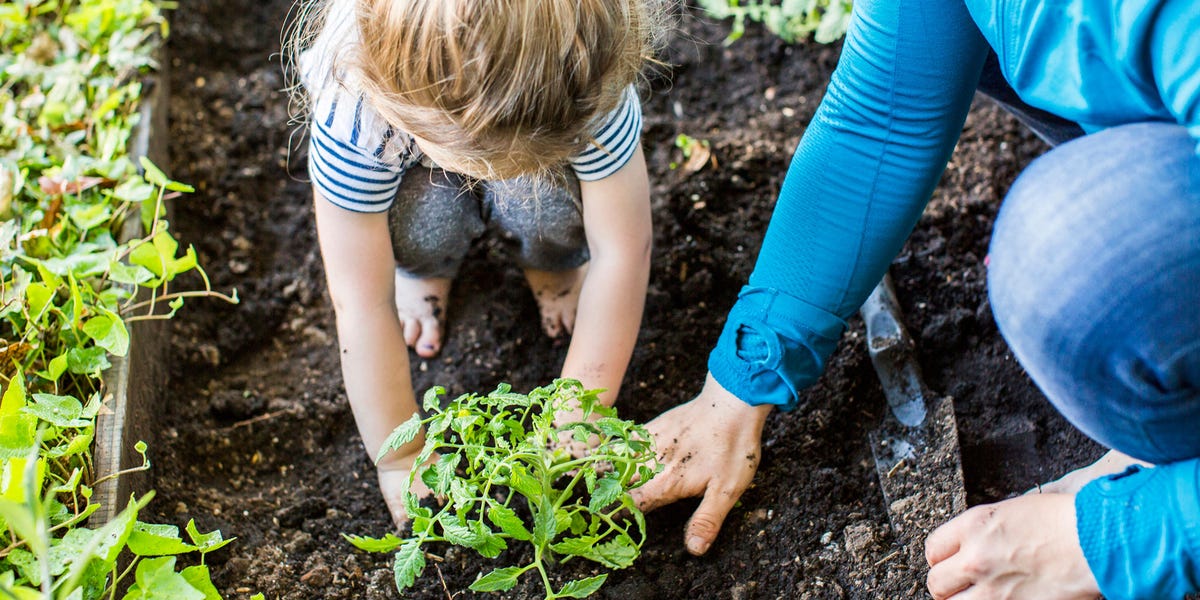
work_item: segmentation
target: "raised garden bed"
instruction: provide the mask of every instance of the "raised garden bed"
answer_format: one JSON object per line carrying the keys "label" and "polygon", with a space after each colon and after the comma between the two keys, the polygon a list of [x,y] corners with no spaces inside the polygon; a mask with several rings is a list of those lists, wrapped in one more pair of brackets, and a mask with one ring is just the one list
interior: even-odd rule
{"label": "raised garden bed", "polygon": [[[162,389],[162,331],[148,324],[169,318],[187,298],[216,293],[168,288],[177,273],[198,272],[194,251],[180,247],[169,230],[164,199],[191,188],[168,179],[153,161],[165,162],[165,93],[152,74],[166,23],[156,3],[142,0],[27,0],[0,3],[0,151],[0,294],[2,399],[0,403],[0,533],[0,590],[12,598],[58,597],[90,600],[122,594],[126,598],[174,597],[196,599],[216,596],[203,555],[224,545],[220,532],[202,534],[189,522],[185,541],[180,527],[147,523],[142,511],[153,496],[136,472],[145,470],[143,434],[148,433],[154,394]],[[196,564],[176,566],[176,556],[197,555]]]}
{"label": "raised garden bed", "polygon": [[[355,552],[339,534],[383,535],[391,525],[345,401],[299,136],[293,136],[275,52],[289,1],[218,0],[184,5],[173,20],[171,132],[174,174],[195,184],[210,201],[181,207],[177,221],[184,238],[194,240],[218,288],[238,287],[244,300],[242,307],[198,306],[173,326],[169,398],[161,421],[161,459],[155,471],[159,518],[235,532],[240,542],[212,560],[219,588],[233,598],[255,589],[274,599],[396,599],[390,557]],[[730,47],[721,46],[731,29],[687,13],[664,59],[672,66],[648,82],[644,141],[654,186],[655,248],[646,319],[618,407],[623,417],[646,421],[699,391],[706,355],[741,284],[748,276],[791,152],[815,109],[837,59],[838,46],[786,44],[753,25]],[[599,598],[924,598],[922,549],[914,536],[892,532],[866,440],[885,405],[857,321],[834,357],[831,368],[796,413],[775,415],[767,422],[761,469],[708,556],[695,559],[682,550],[682,527],[696,504],[688,501],[650,514],[644,555],[630,568],[612,573]],[[1016,494],[1097,456],[1099,450],[1059,418],[1018,368],[992,323],[984,288],[984,258],[994,211],[1015,174],[1046,147],[995,107],[981,102],[973,112],[943,182],[892,272],[929,385],[955,399],[969,503]],[[515,267],[501,260],[494,244],[483,243],[471,254],[451,296],[447,344],[437,360],[413,360],[417,389],[441,384],[452,394],[489,391],[502,380],[523,391],[553,380],[566,348],[539,333],[536,309]],[[406,598],[485,597],[461,591],[497,564],[446,547]],[[684,162],[674,142],[679,134],[709,141],[717,162],[692,173],[669,165]],[[556,568],[559,582],[595,574],[574,561]],[[540,594],[539,582],[498,596],[519,599]],[[528,557],[504,557],[503,564],[525,564]]]}

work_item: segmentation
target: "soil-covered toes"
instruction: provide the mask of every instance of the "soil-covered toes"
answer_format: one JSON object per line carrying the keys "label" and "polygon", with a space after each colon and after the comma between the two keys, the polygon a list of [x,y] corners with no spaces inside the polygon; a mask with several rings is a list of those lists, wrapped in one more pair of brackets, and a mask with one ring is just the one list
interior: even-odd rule
{"label": "soil-covered toes", "polygon": [[446,304],[452,281],[447,278],[418,278],[412,277],[397,270],[395,278],[395,298],[398,315],[400,319],[406,344],[415,350],[420,357],[429,358],[437,355],[442,347],[442,337]]}
{"label": "soil-covered toes", "polygon": [[541,271],[527,268],[524,273],[538,305],[543,331],[551,338],[556,338],[564,334],[569,335],[573,332],[581,288],[586,275],[587,264],[572,270],[562,271]]}

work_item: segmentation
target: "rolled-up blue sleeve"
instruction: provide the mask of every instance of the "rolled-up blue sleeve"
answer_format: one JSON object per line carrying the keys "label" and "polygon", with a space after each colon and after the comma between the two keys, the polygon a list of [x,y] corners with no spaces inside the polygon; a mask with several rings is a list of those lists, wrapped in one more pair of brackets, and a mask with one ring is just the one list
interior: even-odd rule
{"label": "rolled-up blue sleeve", "polygon": [[710,372],[722,386],[746,402],[795,408],[800,390],[818,380],[850,317],[861,306],[909,235],[943,171],[963,126],[988,48],[961,0],[857,0],[840,61],[819,109],[796,150],[748,286],[742,290],[709,361]]}
{"label": "rolled-up blue sleeve", "polygon": [[1075,498],[1077,529],[1082,550],[1105,598],[1112,600],[1131,600],[1151,598],[1177,599],[1200,589],[1200,459],[1193,459],[1148,469],[1133,467],[1119,475],[1103,477],[1088,484]]}

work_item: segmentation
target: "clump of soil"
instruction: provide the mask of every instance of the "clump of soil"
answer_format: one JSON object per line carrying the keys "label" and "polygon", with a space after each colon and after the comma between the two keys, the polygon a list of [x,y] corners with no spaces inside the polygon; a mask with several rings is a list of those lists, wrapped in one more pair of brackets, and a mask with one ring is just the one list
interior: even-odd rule
{"label": "clump of soil", "polygon": [[[216,0],[181,4],[170,41],[172,177],[197,185],[197,195],[179,204],[175,216],[181,239],[195,244],[217,287],[239,289],[240,307],[193,301],[172,327],[171,380],[154,445],[157,518],[182,524],[195,517],[202,530],[217,527],[239,541],[210,559],[218,586],[228,597],[363,599],[396,598],[388,556],[360,554],[341,539],[340,532],[380,535],[391,527],[370,464],[360,445],[342,386],[333,321],[315,235],[302,136],[290,125],[276,42],[290,3],[283,0]],[[706,357],[742,284],[749,275],[792,151],[811,117],[837,60],[839,47],[805,43],[789,46],[755,27],[731,47],[721,46],[729,28],[687,13],[645,93],[645,145],[653,183],[655,246],[646,317],[618,406],[623,416],[645,421],[696,394],[705,374]],[[614,573],[599,595],[608,598],[923,598],[923,558],[918,536],[897,536],[890,527],[866,437],[883,415],[884,399],[866,352],[861,323],[854,322],[821,382],[806,392],[801,409],[768,420],[759,472],[707,557],[693,558],[683,550],[681,529],[697,502],[688,500],[649,515],[649,541],[634,567]],[[984,260],[993,215],[1012,178],[1045,147],[998,109],[981,102],[971,114],[959,147],[925,215],[892,270],[930,387],[955,399],[969,501],[976,503],[1010,496],[1094,457],[1099,450],[1060,419],[1023,374],[996,331],[986,303]],[[566,347],[541,335],[535,305],[517,270],[486,240],[473,251],[452,293],[446,348],[432,361],[411,356],[418,391],[441,384],[452,393],[489,390],[502,380],[524,390],[555,378]],[[410,595],[414,598],[473,597],[463,591],[476,576],[496,566],[470,553],[447,547]],[[682,159],[672,142],[678,133],[709,140],[718,164],[692,173],[668,166]],[[592,573],[588,564],[560,565],[563,578]],[[516,588],[500,598],[536,596],[540,583]]]}

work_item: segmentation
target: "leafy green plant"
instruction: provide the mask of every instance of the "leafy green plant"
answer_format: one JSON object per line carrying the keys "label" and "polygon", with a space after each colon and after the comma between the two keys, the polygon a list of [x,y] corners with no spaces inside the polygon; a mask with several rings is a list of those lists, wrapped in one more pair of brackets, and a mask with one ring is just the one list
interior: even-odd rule
{"label": "leafy green plant", "polygon": [[733,29],[725,41],[726,45],[733,43],[744,34],[746,20],[761,22],[771,31],[788,43],[793,43],[810,35],[819,43],[830,43],[845,35],[849,24],[852,2],[845,0],[699,0],[698,4],[712,17],[718,19],[733,18]]}
{"label": "leafy green plant", "polygon": [[[412,536],[403,539],[391,534],[381,538],[346,536],[355,547],[372,552],[396,552],[394,568],[397,589],[409,588],[426,565],[424,547],[431,542],[447,542],[473,549],[487,558],[495,558],[513,542],[524,542],[532,547],[532,558],[525,564],[500,567],[478,578],[469,588],[475,591],[509,591],[524,573],[537,570],[548,598],[583,598],[600,589],[608,574],[566,582],[555,590],[547,566],[581,557],[613,570],[629,566],[636,558],[645,539],[645,520],[628,492],[652,477],[657,468],[651,438],[643,427],[616,417],[615,411],[598,404],[596,390],[587,391],[577,380],[559,379],[526,395],[512,392],[506,383],[487,395],[465,394],[442,405],[443,388],[434,387],[424,395],[423,407],[430,417],[416,415],[395,430],[379,452],[381,456],[413,440],[424,425],[427,439],[410,481],[418,477],[446,503],[436,510],[420,505],[414,493],[406,495],[407,509],[412,521]],[[576,455],[566,448],[572,443],[589,449]]]}
{"label": "leafy green plant", "polygon": [[[90,500],[98,481],[92,458],[95,420],[109,395],[103,375],[113,357],[128,353],[130,321],[170,318],[188,296],[214,296],[236,303],[237,297],[212,290],[192,248],[182,250],[170,231],[163,204],[168,197],[192,191],[190,186],[172,180],[148,160],[129,156],[128,146],[138,121],[144,74],[154,66],[154,50],[168,29],[156,3],[149,0],[19,0],[0,2],[0,159],[0,314],[0,562],[0,593],[11,598],[113,599],[132,573],[135,580],[123,598],[219,598],[209,579],[203,556],[226,543],[219,532],[204,534],[188,526],[189,544],[174,527],[141,523],[136,517],[152,495],[132,500],[119,517],[95,530],[83,525],[99,506]],[[177,275],[198,272],[203,290],[172,290]],[[201,564],[176,571],[173,557],[185,553],[199,553]]]}

